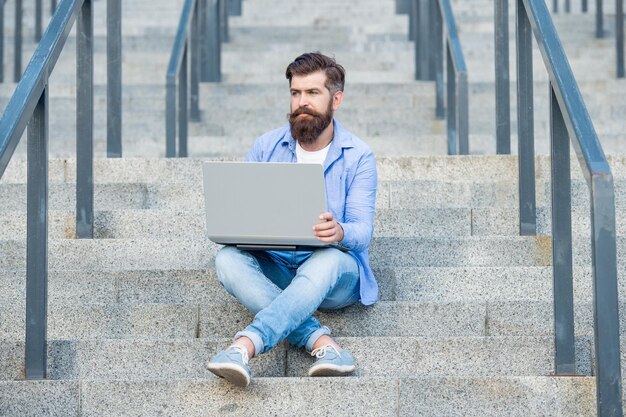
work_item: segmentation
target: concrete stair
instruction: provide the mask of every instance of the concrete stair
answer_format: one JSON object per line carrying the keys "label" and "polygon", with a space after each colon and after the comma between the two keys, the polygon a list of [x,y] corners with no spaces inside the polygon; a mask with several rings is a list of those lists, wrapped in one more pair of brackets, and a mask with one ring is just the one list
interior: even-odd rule
{"label": "concrete stair", "polygon": [[[230,19],[231,41],[223,48],[224,83],[201,85],[202,122],[190,125],[190,160],[164,160],[165,70],[182,3],[139,0],[124,3],[124,159],[104,160],[106,105],[104,0],[96,2],[95,240],[75,240],[74,34],[52,77],[50,94],[49,355],[49,381],[24,381],[26,167],[24,142],[0,181],[0,415],[15,416],[208,416],[325,416],[329,415],[398,416],[591,416],[596,414],[588,192],[578,165],[572,160],[577,376],[554,377],[549,156],[537,156],[538,237],[518,236],[516,156],[446,157],[445,122],[434,120],[434,85],[413,80],[413,45],[406,41],[408,17],[395,15],[394,0],[308,1],[245,0],[243,16]],[[305,377],[313,358],[285,343],[251,362],[255,380],[245,391],[216,378],[205,369],[205,363],[253,318],[217,282],[212,259],[219,247],[204,236],[204,202],[200,166],[204,159],[242,159],[256,135],[285,123],[288,101],[284,67],[299,53],[316,49],[334,54],[347,70],[346,98],[338,116],[346,127],[370,144],[377,156],[379,180],[374,239],[371,246],[372,265],[381,287],[381,302],[371,307],[356,305],[338,312],[315,313],[359,362],[353,377],[317,379]],[[613,42],[593,40],[593,14],[558,14],[556,22],[616,178],[618,277],[624,277],[626,242],[626,164],[622,115],[626,83],[613,79]],[[494,154],[493,35],[492,0],[452,1],[470,71],[470,149],[475,154]],[[538,153],[548,154],[546,74],[536,54],[536,137]],[[5,106],[15,84],[0,85],[0,110]],[[626,283],[618,283],[622,320],[626,310]],[[35,46],[27,39],[26,59]]]}

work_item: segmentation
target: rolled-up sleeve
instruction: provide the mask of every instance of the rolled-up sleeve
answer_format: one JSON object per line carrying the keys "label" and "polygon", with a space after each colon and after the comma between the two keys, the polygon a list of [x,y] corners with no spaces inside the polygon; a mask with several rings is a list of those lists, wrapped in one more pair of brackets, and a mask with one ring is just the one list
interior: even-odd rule
{"label": "rolled-up sleeve", "polygon": [[377,180],[376,162],[373,154],[370,150],[362,156],[358,163],[355,175],[346,192],[345,214],[343,222],[339,222],[344,231],[344,237],[340,244],[351,250],[358,252],[366,250],[370,242],[373,235],[373,224],[376,200]]}

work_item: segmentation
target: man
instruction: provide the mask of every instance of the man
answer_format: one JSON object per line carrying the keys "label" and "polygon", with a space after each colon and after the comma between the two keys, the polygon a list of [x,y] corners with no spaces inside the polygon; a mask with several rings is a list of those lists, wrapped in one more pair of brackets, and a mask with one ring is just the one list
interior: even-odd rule
{"label": "man", "polygon": [[[345,70],[332,59],[319,53],[307,53],[296,58],[286,69],[291,95],[289,125],[266,133],[257,139],[246,160],[257,162],[319,163],[323,165],[327,198],[327,212],[320,214],[319,223],[312,226],[312,232],[320,241],[328,243],[339,242],[348,252],[329,247],[308,251],[244,251],[228,245],[218,252],[215,262],[218,277],[224,288],[255,315],[253,322],[236,336],[232,345],[211,359],[207,366],[211,372],[239,386],[248,386],[252,375],[248,365],[249,359],[270,350],[286,338],[293,345],[306,348],[317,359],[308,372],[310,376],[338,376],[348,374],[355,370],[354,359],[331,338],[329,329],[312,316],[317,309],[337,309],[346,307],[360,300],[365,305],[374,304],[378,298],[378,287],[369,264],[368,247],[372,236],[377,182],[376,164],[373,153],[363,142],[345,129],[332,117],[343,101]],[[267,184],[279,188],[281,184]]]}

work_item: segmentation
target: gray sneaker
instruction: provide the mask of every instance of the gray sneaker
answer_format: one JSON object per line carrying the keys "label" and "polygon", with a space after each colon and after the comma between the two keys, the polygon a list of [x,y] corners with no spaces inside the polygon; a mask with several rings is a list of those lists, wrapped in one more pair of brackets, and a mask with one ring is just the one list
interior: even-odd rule
{"label": "gray sneaker", "polygon": [[311,355],[317,358],[316,362],[310,367],[308,374],[310,377],[323,376],[343,376],[349,374],[355,370],[354,360],[351,354],[346,350],[340,350],[329,344],[312,351]]}
{"label": "gray sneaker", "polygon": [[207,369],[222,379],[223,378],[237,386],[244,387],[249,386],[252,377],[251,372],[248,366],[249,358],[248,352],[245,348],[238,346],[232,346],[219,353],[212,358],[207,365]]}

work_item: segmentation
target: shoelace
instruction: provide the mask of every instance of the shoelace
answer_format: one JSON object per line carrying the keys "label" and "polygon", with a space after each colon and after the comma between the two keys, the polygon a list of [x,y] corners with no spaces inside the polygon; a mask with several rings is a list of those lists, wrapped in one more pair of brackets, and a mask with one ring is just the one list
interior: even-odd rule
{"label": "shoelace", "polygon": [[340,356],[340,352],[339,351],[335,346],[328,344],[316,349],[311,352],[311,356],[315,356],[316,358],[321,359],[325,357],[328,349],[332,349],[336,352],[338,356]]}
{"label": "shoelace", "polygon": [[242,358],[242,362],[247,365],[249,361],[249,356],[246,348],[245,348],[241,346],[234,345],[230,347],[232,348],[230,349],[234,349],[237,353],[241,354]]}

